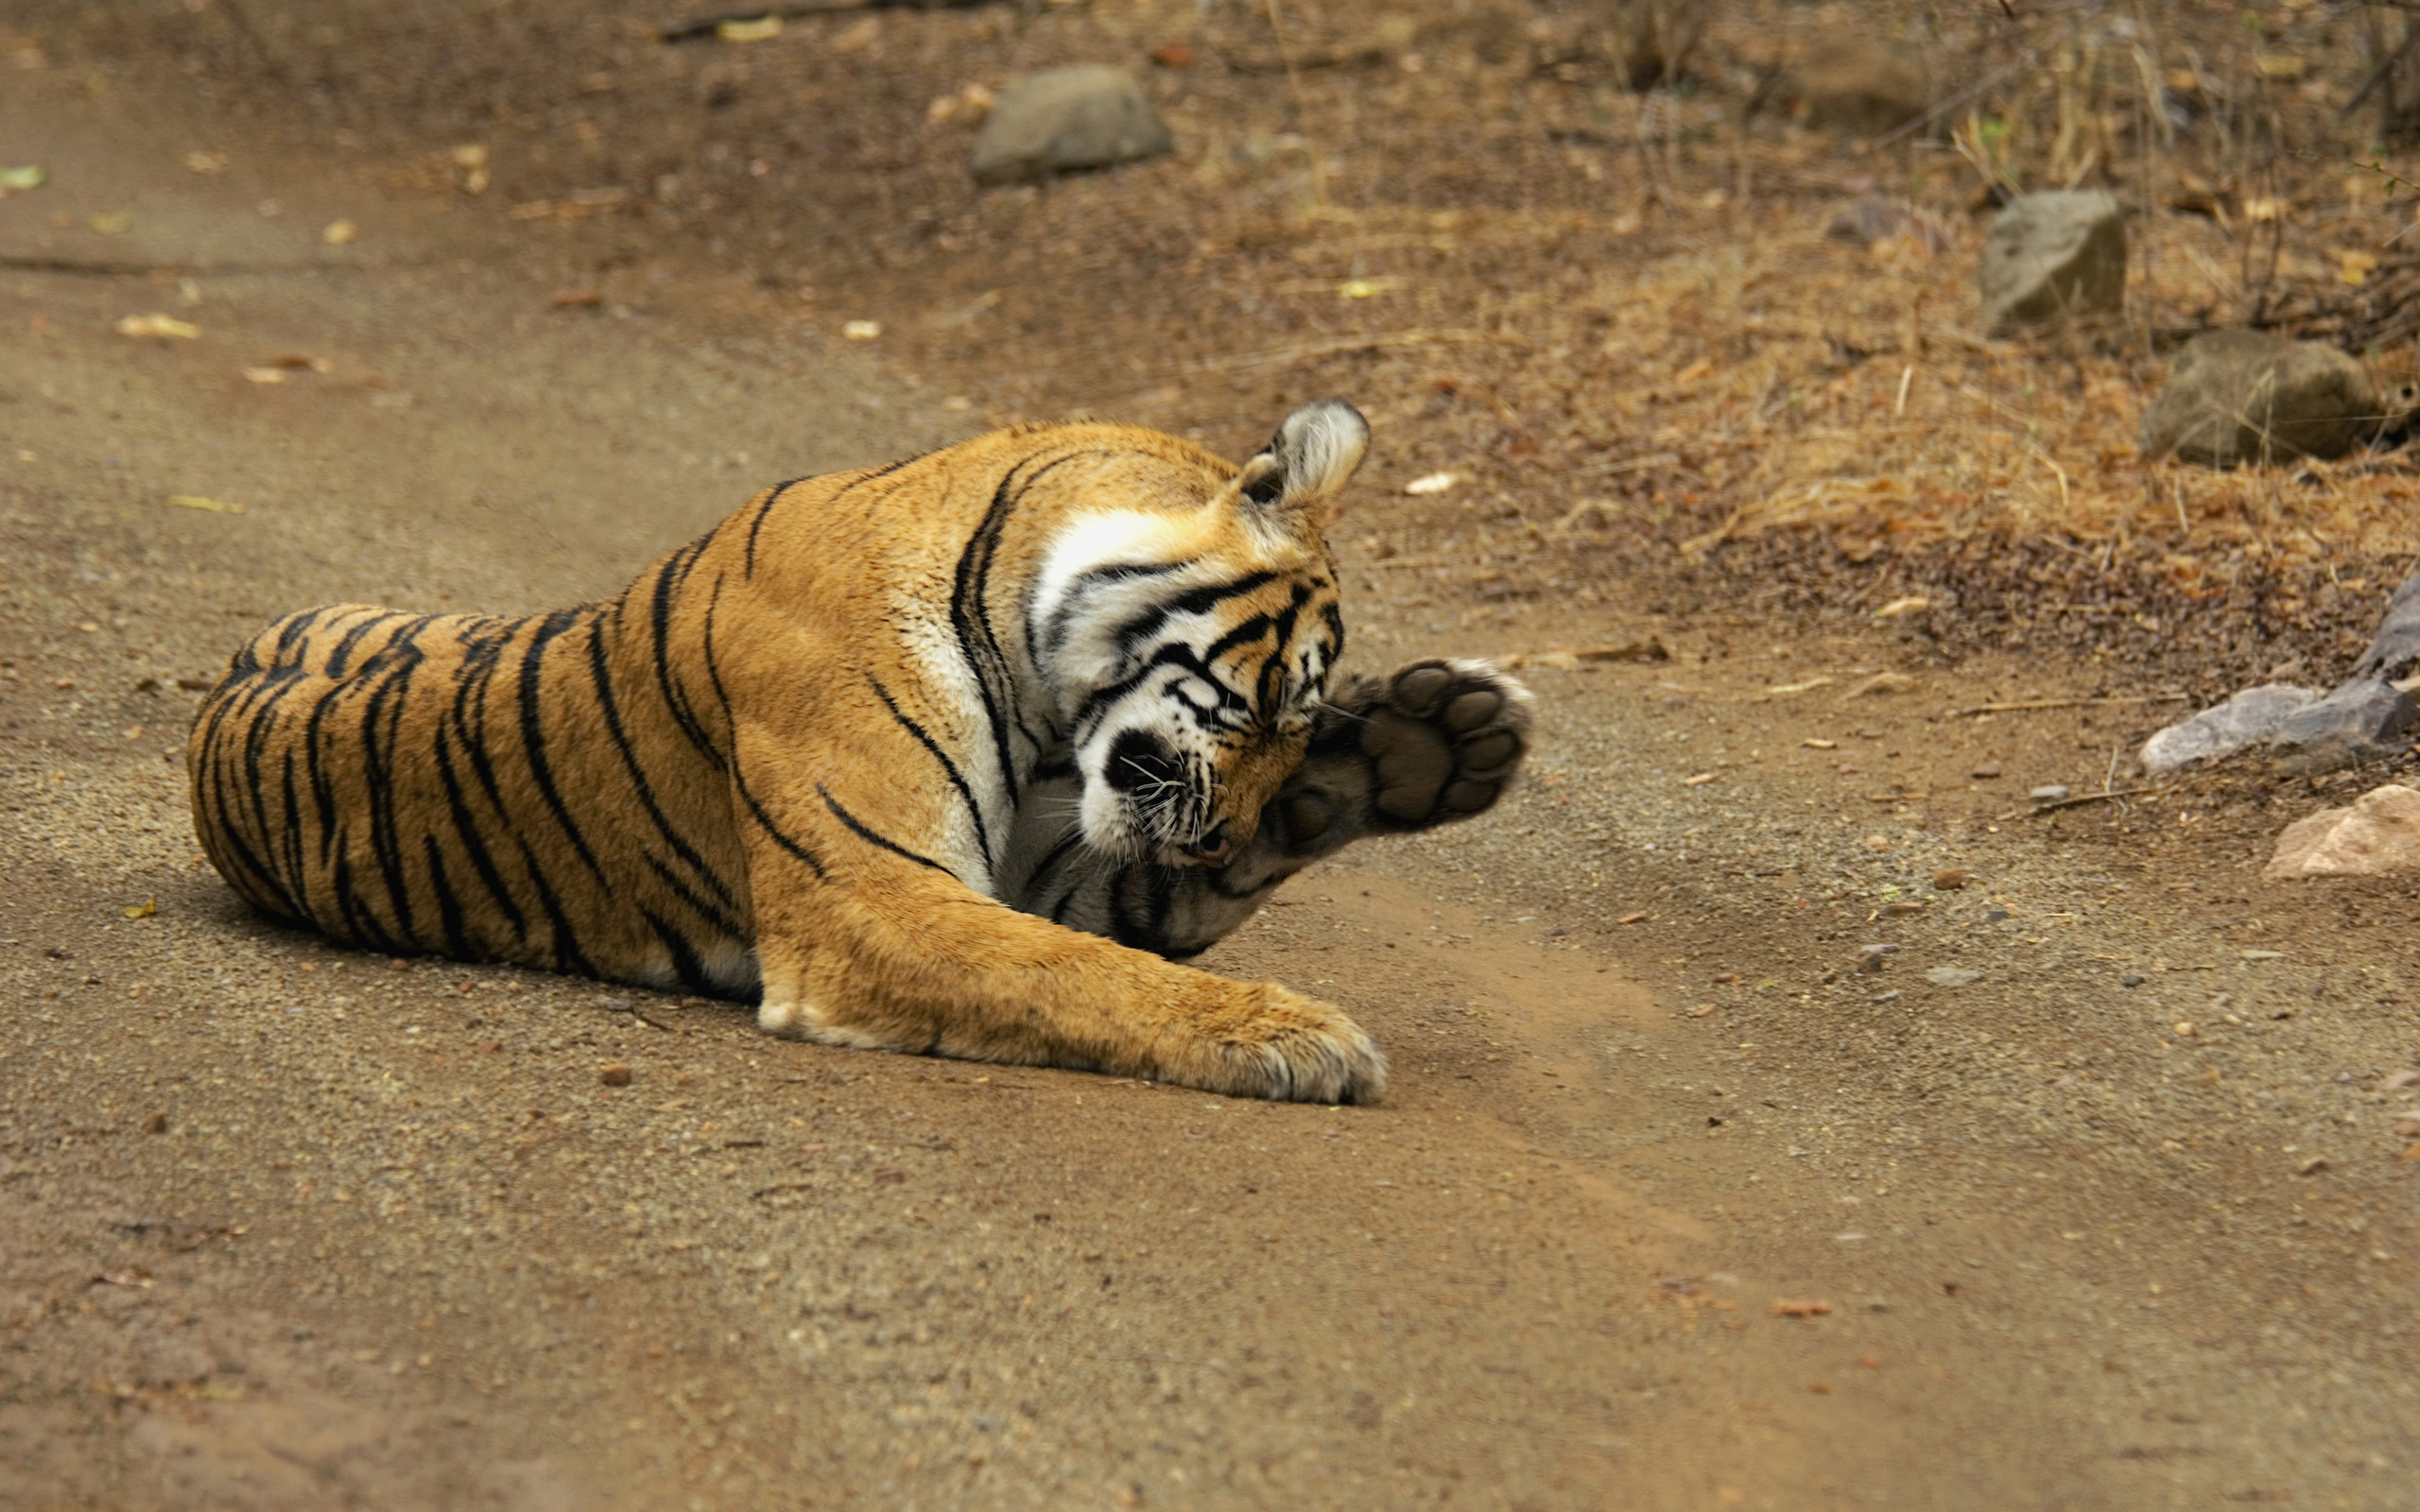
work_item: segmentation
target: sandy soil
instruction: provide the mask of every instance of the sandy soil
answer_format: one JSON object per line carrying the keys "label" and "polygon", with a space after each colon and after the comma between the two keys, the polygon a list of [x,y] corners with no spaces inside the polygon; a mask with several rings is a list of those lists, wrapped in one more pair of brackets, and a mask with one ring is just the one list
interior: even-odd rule
{"label": "sandy soil", "polygon": [[[601,307],[556,307],[595,264],[174,93],[26,68],[0,88],[0,156],[48,164],[53,186],[0,204],[0,1503],[43,1507],[1575,1506],[1662,1507],[2409,1505],[2414,1465],[2413,1176],[2382,1079],[2416,1059],[2408,886],[2262,884],[2267,837],[2342,788],[2222,775],[2141,803],[2025,815],[2035,783],[2092,790],[2171,702],[1961,713],[2110,692],[2107,666],[1978,655],[1948,664],[1930,641],[1740,609],[1668,613],[1647,587],[1489,600],[1457,563],[1407,566],[1388,498],[1366,490],[1349,552],[1359,660],[1661,644],[1668,659],[1532,667],[1546,727],[1534,781],[1481,826],[1350,855],[1309,875],[1209,963],[1329,995],[1389,1045],[1395,1091],[1376,1109],[1271,1108],[1096,1077],[825,1051],[758,1039],[742,1009],[502,970],[360,956],[266,924],[235,906],[191,842],[178,753],[196,682],[261,618],[312,601],[527,610],[596,594],[774,477],[893,455],[966,430],[946,391],[773,318],[795,295],[635,237]],[[119,318],[160,312],[195,323],[197,339],[121,337]],[[181,163],[205,139],[235,161],[207,176]]]}

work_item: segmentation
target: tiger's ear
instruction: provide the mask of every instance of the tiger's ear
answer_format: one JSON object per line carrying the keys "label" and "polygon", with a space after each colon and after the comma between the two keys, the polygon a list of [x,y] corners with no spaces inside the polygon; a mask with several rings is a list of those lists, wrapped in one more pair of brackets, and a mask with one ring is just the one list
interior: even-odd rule
{"label": "tiger's ear", "polygon": [[1287,416],[1267,446],[1244,465],[1236,482],[1236,493],[1242,506],[1280,511],[1304,523],[1315,533],[1322,530],[1335,517],[1337,498],[1358,468],[1366,453],[1370,431],[1366,420],[1352,404],[1332,398],[1305,404]]}

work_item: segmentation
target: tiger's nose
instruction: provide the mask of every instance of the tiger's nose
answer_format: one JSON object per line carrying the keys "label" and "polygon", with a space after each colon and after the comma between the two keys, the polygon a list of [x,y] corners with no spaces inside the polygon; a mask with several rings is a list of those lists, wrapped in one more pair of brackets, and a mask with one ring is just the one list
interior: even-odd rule
{"label": "tiger's nose", "polygon": [[1229,858],[1232,849],[1224,820],[1198,835],[1182,849],[1186,855],[1213,868],[1222,866]]}

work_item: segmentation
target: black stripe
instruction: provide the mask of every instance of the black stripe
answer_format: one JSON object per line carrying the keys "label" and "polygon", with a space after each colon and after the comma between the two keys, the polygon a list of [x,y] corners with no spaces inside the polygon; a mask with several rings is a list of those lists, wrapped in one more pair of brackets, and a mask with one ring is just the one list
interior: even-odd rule
{"label": "black stripe", "polygon": [[[735,786],[757,822],[779,846],[810,868],[820,880],[829,880],[824,865],[811,850],[783,832],[748,786],[739,754],[735,747],[729,770]],[[710,594],[701,627],[701,653],[711,683],[723,709],[726,725],[730,725],[730,701],[726,686],[722,683],[714,648],[714,625],[724,579],[718,575]]]}
{"label": "black stripe", "polygon": [[820,880],[828,880],[828,873],[819,857],[804,846],[786,833],[777,826],[769,813],[749,789],[743,777],[735,768],[734,781],[755,819],[778,845],[809,867]]}
{"label": "black stripe", "polygon": [[1042,858],[1034,867],[1024,884],[1028,891],[1038,886],[1050,870],[1067,854],[1083,842],[1080,825],[1071,825],[1068,831]]}
{"label": "black stripe", "polygon": [[1107,455],[1099,452],[1073,452],[1034,468],[1020,480],[1018,464],[1004,474],[983,517],[961,552],[955,570],[950,612],[961,655],[975,675],[1002,777],[1012,807],[1018,799],[1021,782],[1012,753],[1007,720],[1016,717],[1026,737],[1039,746],[1032,733],[1023,730],[1008,662],[990,620],[986,598],[989,576],[1007,521],[1023,493],[1044,475],[1060,465],[1084,455]]}
{"label": "black stripe", "polygon": [[594,976],[601,975],[589,962],[579,947],[576,931],[536,856],[525,840],[520,847],[526,871],[536,893],[541,907],[547,917],[551,930],[550,946],[554,958],[554,969],[564,972]]}
{"label": "black stripe", "polygon": [[439,904],[447,955],[458,959],[469,958],[471,954],[463,926],[464,920],[463,911],[448,881],[439,842],[433,833],[424,833],[423,838],[431,888]]}
{"label": "black stripe", "polygon": [[589,640],[591,667],[598,705],[610,739],[618,752],[642,805],[661,836],[673,851],[728,908],[737,908],[737,901],[725,881],[717,874],[687,838],[681,834],[665,815],[622,723],[601,632],[593,630]]}
{"label": "black stripe", "polygon": [[688,939],[650,911],[642,910],[643,917],[671,955],[676,977],[685,989],[700,995],[717,995],[715,985],[705,971],[701,957]]}
{"label": "black stripe", "polygon": [[1200,558],[1187,558],[1179,562],[1125,564],[1090,570],[1072,580],[1060,603],[1038,637],[1029,623],[1027,637],[1037,661],[1047,665],[1063,649],[1071,623],[1081,608],[1083,599],[1098,589],[1121,582],[1171,575],[1196,566]]}
{"label": "black stripe", "polygon": [[580,622],[586,610],[562,610],[546,616],[523,651],[516,689],[520,731],[531,779],[557,821],[609,898],[614,894],[611,882],[570,814],[552,773],[541,720],[542,666],[544,655],[550,642]]}
{"label": "black stripe", "polygon": [[922,726],[904,713],[880,681],[869,672],[864,677],[894,719],[929,752],[942,766],[950,782],[964,800],[974,822],[980,849],[988,868],[993,860],[986,824],[979,805],[958,766]]}
{"label": "black stripe", "polygon": [[1226,582],[1196,587],[1158,605],[1120,626],[1115,637],[1121,651],[1126,651],[1155,634],[1171,618],[1180,614],[1203,614],[1230,599],[1246,594],[1279,578],[1277,572],[1254,571]]}
{"label": "black stripe", "polygon": [[501,875],[472,815],[450,751],[445,722],[441,719],[437,727],[434,752],[455,832],[490,897],[510,925],[517,939],[527,942],[527,919]]}
{"label": "black stripe", "polygon": [[745,541],[743,576],[752,577],[754,567],[756,541],[765,520],[783,494],[801,478],[786,481],[768,490],[752,520]]}
{"label": "black stripe", "polygon": [[956,880],[956,873],[941,864],[899,845],[864,824],[848,812],[821,783],[817,789],[829,811],[856,834],[879,848],[892,852],[919,865],[943,873]]}
{"label": "black stripe", "polygon": [[683,585],[712,538],[711,533],[692,542],[657,572],[650,599],[649,618],[652,657],[658,688],[677,725],[694,748],[720,765],[721,760],[683,690],[673,681],[668,654],[669,627],[676,590]]}

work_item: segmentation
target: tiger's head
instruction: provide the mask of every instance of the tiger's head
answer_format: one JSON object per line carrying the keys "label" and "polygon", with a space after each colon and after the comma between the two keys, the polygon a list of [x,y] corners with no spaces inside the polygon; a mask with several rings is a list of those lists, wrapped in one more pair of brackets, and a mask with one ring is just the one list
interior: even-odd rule
{"label": "tiger's head", "polygon": [[1367,451],[1368,424],[1351,404],[1329,399],[1289,413],[1265,449],[1231,473],[1224,466],[1171,487],[1167,497],[1131,500],[1082,514],[1054,544],[1034,603],[1038,655],[1058,692],[1081,791],[1077,817],[1083,841],[1094,850],[1163,864],[1221,866],[1255,835],[1262,808],[1303,759],[1329,673],[1344,646],[1338,577],[1324,537],[1339,496]]}

